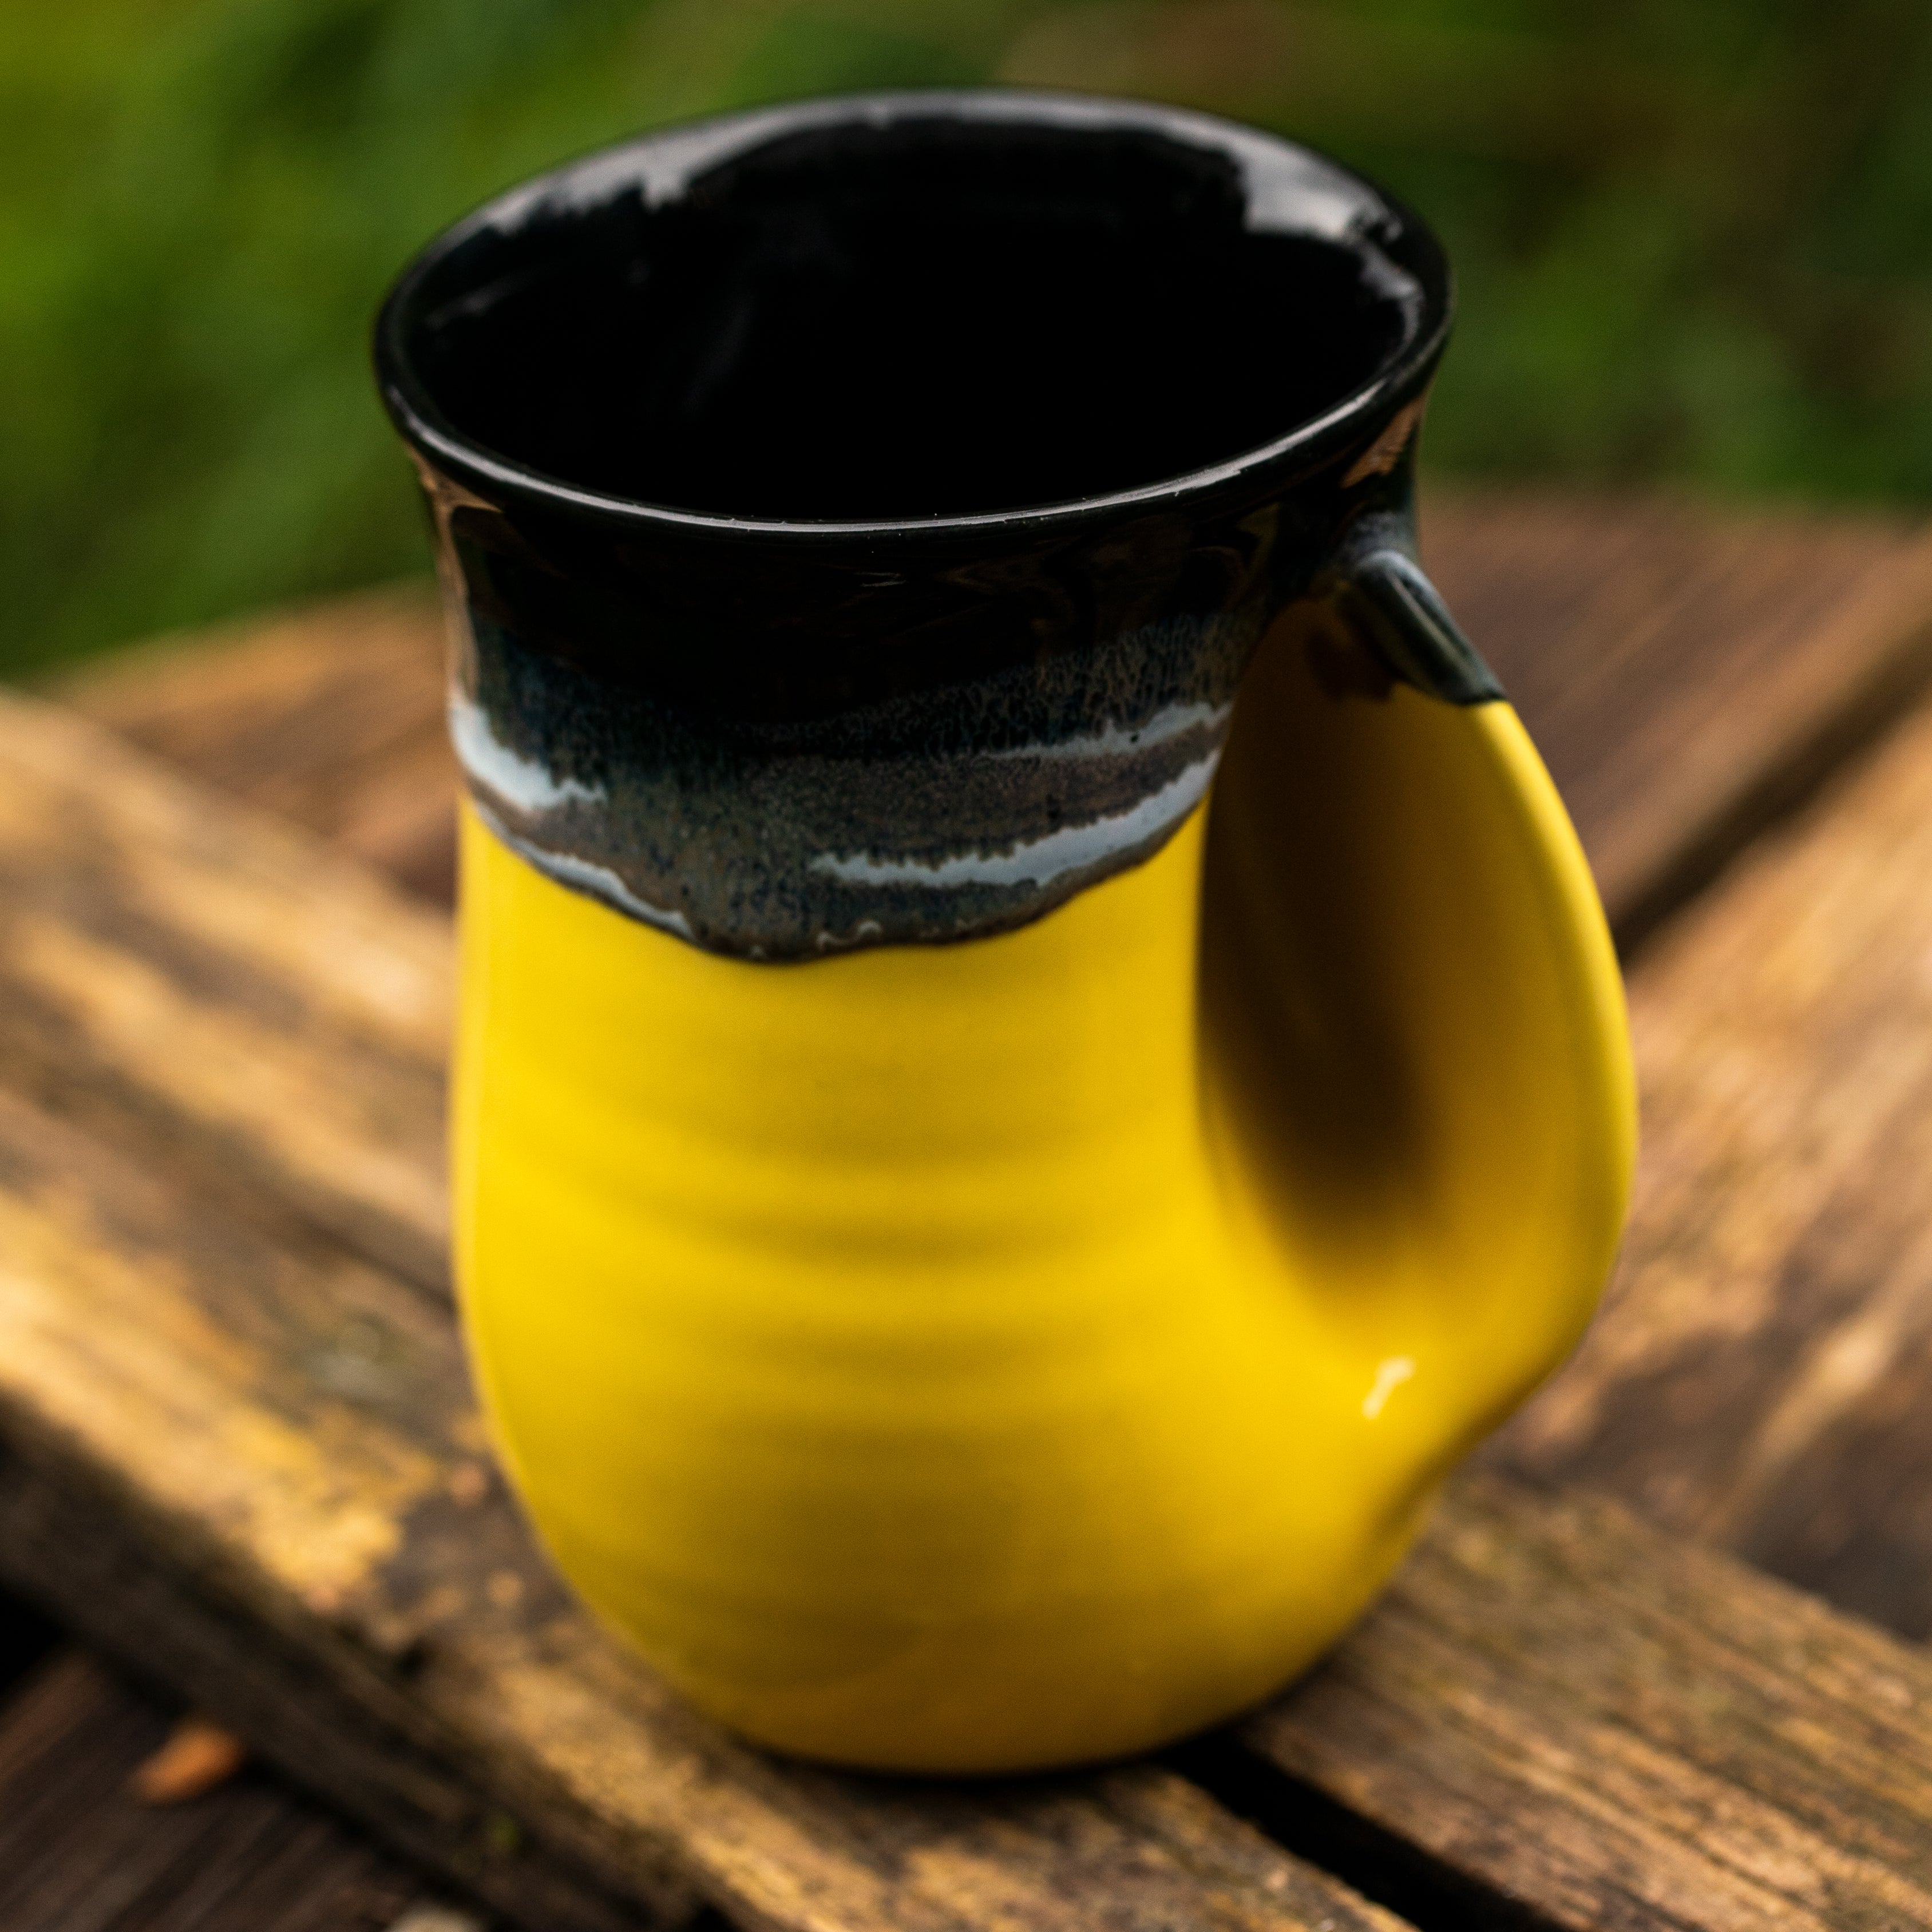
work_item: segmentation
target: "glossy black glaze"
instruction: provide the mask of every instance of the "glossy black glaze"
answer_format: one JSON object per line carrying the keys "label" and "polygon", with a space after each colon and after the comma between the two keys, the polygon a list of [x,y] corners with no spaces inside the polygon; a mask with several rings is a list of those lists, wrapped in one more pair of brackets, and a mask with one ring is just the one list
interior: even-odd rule
{"label": "glossy black glaze", "polygon": [[777,961],[872,944],[958,939],[1018,925],[1159,849],[1205,791],[1241,671],[1261,633],[1288,602],[1310,594],[1348,598],[1390,673],[1459,703],[1497,694],[1412,562],[1412,433],[1449,322],[1447,266],[1428,232],[1370,185],[1305,149],[1206,117],[1142,105],[988,92],[809,102],[673,130],[581,162],[502,197],[434,244],[398,284],[377,325],[376,360],[385,399],[422,470],[460,637],[452,722],[474,798],[500,834],[551,875],[708,948]]}

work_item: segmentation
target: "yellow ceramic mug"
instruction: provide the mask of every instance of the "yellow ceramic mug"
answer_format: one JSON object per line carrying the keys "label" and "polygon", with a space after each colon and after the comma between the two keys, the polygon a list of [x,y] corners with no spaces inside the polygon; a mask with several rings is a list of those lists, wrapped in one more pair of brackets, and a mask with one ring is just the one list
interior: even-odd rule
{"label": "yellow ceramic mug", "polygon": [[468,776],[455,1145],[459,1290],[481,1387],[506,1467],[550,1552],[588,1601],[694,1700],[760,1742],[842,1762],[940,1772],[1010,1770],[1113,1756],[1167,1741],[1262,1698],[1319,1654],[1388,1575],[1448,1466],[1558,1361],[1587,1322],[1618,1236],[1633,1142],[1631,1080],[1615,962],[1574,834],[1521,726],[1412,561],[1413,436],[1448,323],[1447,268],[1426,230],[1368,184],[1304,149],[1201,117],[1144,106],[989,93],[814,103],[676,130],[581,163],[483,210],[412,267],[378,326],[382,380],[435,506],[457,648],[452,724]]}

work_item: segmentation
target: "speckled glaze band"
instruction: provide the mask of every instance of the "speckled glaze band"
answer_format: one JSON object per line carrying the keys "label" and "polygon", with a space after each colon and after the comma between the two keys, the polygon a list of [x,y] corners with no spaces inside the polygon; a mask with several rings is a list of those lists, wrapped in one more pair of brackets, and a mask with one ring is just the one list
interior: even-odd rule
{"label": "speckled glaze band", "polygon": [[[814,102],[674,130],[589,159],[503,196],[437,241],[400,278],[376,327],[378,376],[432,506],[455,637],[450,724],[472,800],[496,835],[551,878],[698,946],[753,959],[794,962],[868,945],[959,940],[1017,926],[1158,850],[1207,793],[1241,674],[1263,631],[1296,599],[1346,603],[1382,676],[1466,704],[1498,694],[1412,560],[1414,436],[1450,311],[1447,267],[1428,231],[1370,184],[1304,148],[1203,116],[1140,105],[987,92]],[[836,422],[823,430],[826,483],[765,484],[758,462],[705,469],[725,432],[682,428],[676,401],[609,406],[573,387],[569,330],[632,316],[642,363],[652,354],[649,291],[688,260],[730,293],[704,323],[728,345],[784,300],[739,262],[790,265],[826,209],[863,202],[866,220],[970,201],[975,235],[1023,220],[1057,186],[1090,226],[1119,205],[1144,226],[1174,316],[1159,325],[1196,368],[1157,371],[1162,394],[1199,385],[1204,440],[1190,445],[1185,394],[1148,437],[1147,476],[1135,474],[1133,387],[1080,420],[1118,442],[1084,492],[1037,502],[901,504],[841,482]],[[1308,341],[1271,339],[1264,302],[1231,307],[1216,276],[1224,259],[1312,309]],[[694,393],[706,381],[704,343],[662,350]],[[1189,314],[1186,269],[1224,323]]]}

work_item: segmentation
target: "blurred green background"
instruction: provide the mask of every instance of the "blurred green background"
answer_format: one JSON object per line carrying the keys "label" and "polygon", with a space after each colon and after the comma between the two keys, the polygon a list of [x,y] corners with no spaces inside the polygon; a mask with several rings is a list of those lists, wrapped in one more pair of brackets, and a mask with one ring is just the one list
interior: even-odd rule
{"label": "blurred green background", "polygon": [[1427,458],[1436,470],[1612,484],[1662,481],[1712,494],[1932,502],[1932,5],[1916,0],[1209,0],[1162,4],[936,0],[64,0],[0,10],[0,670],[18,671],[158,628],[421,568],[427,553],[407,471],[374,401],[364,359],[367,322],[386,281],[417,244],[491,190],[542,166],[655,122],[787,95],[873,86],[1002,80],[1138,93],[1209,106],[1296,134],[1364,168],[1419,207],[1444,235],[1460,273],[1462,320],[1431,415]]}

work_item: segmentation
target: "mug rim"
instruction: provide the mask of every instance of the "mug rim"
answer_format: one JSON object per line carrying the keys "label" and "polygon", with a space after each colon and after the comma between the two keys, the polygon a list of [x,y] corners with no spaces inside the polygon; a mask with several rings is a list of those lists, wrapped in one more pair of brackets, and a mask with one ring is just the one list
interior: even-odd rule
{"label": "mug rim", "polygon": [[[818,97],[676,123],[592,152],[505,190],[437,235],[406,266],[388,291],[376,318],[372,347],[379,393],[404,440],[456,481],[488,487],[524,503],[646,529],[800,542],[926,538],[975,532],[1048,530],[1137,510],[1184,508],[1318,462],[1347,446],[1370,420],[1413,396],[1440,359],[1453,320],[1454,292],[1447,257],[1432,229],[1396,196],[1322,151],[1221,116],[1155,102],[1046,90],[988,88],[898,89]],[[1262,158],[1330,176],[1350,191],[1360,211],[1376,210],[1412,255],[1423,308],[1414,327],[1373,373],[1319,413],[1234,456],[1148,484],[1025,507],[921,516],[818,520],[763,518],[683,508],[580,485],[495,451],[458,428],[438,406],[412,362],[408,343],[425,284],[450,256],[476,236],[492,228],[508,234],[553,204],[587,206],[626,184],[651,188],[653,160],[666,187],[774,140],[843,124],[880,128],[939,117],[1078,131],[1145,133],[1213,151],[1237,162]],[[1360,250],[1354,229],[1330,240]]]}

